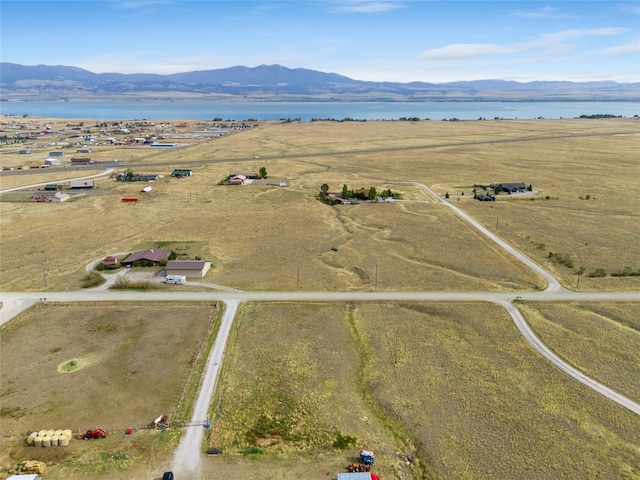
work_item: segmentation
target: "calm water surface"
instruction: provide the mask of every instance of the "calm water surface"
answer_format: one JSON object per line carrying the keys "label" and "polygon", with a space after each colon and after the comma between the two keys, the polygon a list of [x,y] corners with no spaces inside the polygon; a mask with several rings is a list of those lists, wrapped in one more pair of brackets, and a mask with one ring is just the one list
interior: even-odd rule
{"label": "calm water surface", "polygon": [[640,103],[636,102],[215,102],[199,101],[195,102],[173,101],[114,101],[50,102],[31,101],[27,102],[0,102],[0,114],[21,116],[25,115],[61,118],[86,118],[106,120],[176,120],[180,119],[209,120],[220,117],[224,120],[265,120],[298,119],[302,121],[321,119],[393,120],[412,117],[435,120],[452,119],[469,120],[502,118],[506,119],[563,118],[574,118],[583,115],[605,114],[626,117],[640,116]]}

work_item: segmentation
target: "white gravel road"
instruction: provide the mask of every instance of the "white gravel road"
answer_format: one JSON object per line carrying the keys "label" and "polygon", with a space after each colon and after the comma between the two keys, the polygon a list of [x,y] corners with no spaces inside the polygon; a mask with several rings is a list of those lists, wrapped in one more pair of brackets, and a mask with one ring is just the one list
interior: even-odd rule
{"label": "white gravel road", "polygon": [[204,434],[204,424],[208,422],[208,410],[217,382],[229,333],[240,302],[235,300],[225,302],[225,310],[217,336],[208,358],[201,382],[198,396],[191,422],[192,426],[188,426],[174,455],[172,470],[177,478],[191,479],[202,478],[200,474],[200,464],[202,443]]}

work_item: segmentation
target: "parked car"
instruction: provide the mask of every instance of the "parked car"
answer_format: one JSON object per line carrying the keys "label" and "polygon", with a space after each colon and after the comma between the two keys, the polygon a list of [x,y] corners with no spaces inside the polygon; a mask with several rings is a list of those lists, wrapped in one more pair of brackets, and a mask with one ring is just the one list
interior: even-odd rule
{"label": "parked car", "polygon": [[169,471],[168,471],[163,474],[162,480],[174,480],[174,476],[173,472]]}

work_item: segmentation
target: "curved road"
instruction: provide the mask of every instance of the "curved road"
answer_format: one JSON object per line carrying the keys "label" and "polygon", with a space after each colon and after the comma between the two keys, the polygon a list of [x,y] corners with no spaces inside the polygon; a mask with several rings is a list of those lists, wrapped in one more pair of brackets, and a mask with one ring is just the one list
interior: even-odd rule
{"label": "curved road", "polygon": [[[394,182],[419,186],[491,240],[544,278],[548,288],[540,292],[507,293],[487,292],[249,292],[229,290],[212,292],[114,292],[101,288],[75,292],[1,292],[0,326],[39,301],[67,302],[72,301],[223,301],[226,306],[219,332],[207,361],[191,423],[201,426],[189,427],[174,455],[173,469],[180,474],[191,477],[199,472],[203,434],[202,424],[208,420],[208,409],[215,389],[224,351],[233,320],[240,303],[246,301],[434,301],[489,301],[504,307],[525,339],[548,361],[573,378],[625,408],[640,415],[640,405],[590,378],[557,356],[535,335],[518,309],[512,302],[516,299],[529,300],[597,301],[640,301],[640,292],[590,293],[580,293],[564,289],[555,277],[454,205],[446,201],[428,186],[417,182]],[[411,147],[400,147],[286,156],[261,157],[265,159],[277,159],[293,157],[307,157],[401,150],[447,147],[488,143],[499,143],[575,137],[574,135],[492,140]],[[111,173],[114,169],[109,169],[101,173],[81,178],[88,179]],[[200,161],[195,163],[209,163],[243,159],[231,159]],[[1,193],[28,188],[19,187],[1,191]]]}

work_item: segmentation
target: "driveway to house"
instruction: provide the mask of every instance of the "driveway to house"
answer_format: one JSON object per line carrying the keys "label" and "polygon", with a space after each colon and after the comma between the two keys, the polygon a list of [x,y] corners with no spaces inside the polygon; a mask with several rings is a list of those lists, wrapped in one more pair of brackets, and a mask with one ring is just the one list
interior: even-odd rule
{"label": "driveway to house", "polygon": [[[87,176],[80,177],[72,179],[57,181],[54,183],[59,184],[63,184],[70,183],[76,180],[83,180],[95,178],[110,174],[114,171],[114,168],[109,168],[98,174]],[[0,194],[5,193],[33,188],[44,186],[52,182],[45,182],[41,183],[11,188],[10,189],[0,190]]]}

